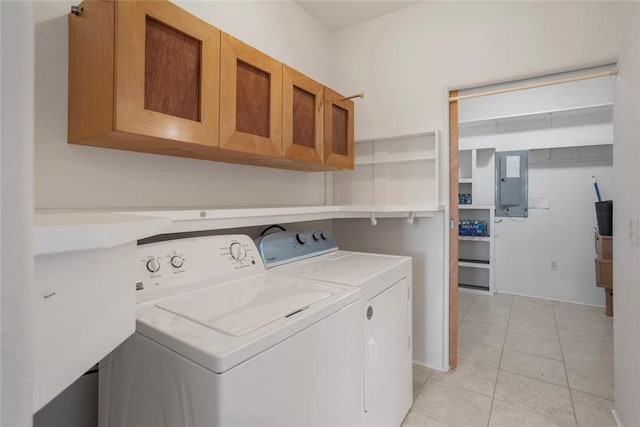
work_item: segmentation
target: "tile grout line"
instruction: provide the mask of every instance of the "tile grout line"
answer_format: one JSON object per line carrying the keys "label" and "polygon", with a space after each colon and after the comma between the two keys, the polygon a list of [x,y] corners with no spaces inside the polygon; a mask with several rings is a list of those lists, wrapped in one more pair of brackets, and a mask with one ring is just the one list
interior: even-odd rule
{"label": "tile grout line", "polygon": [[493,394],[491,402],[491,405],[489,413],[489,417],[487,423],[487,427],[489,427],[491,420],[493,410],[493,406],[495,401],[495,396],[497,387],[498,379],[500,375],[502,360],[504,352],[504,346],[505,348],[509,327],[509,323],[511,316],[513,305],[513,296],[511,299],[511,303],[509,307],[509,313],[507,317],[507,327],[505,333],[505,335],[502,346],[500,356],[496,377],[496,382],[494,386]]}
{"label": "tile grout line", "polygon": [[555,306],[552,302],[552,310],[554,318],[554,322],[556,327],[556,332],[560,346],[561,355],[562,355],[564,369],[567,382],[567,389],[568,389],[574,417],[577,426],[578,420],[576,412],[575,407],[573,396],[571,392],[571,386],[568,377],[566,359],[564,354],[562,342],[559,335],[559,330],[557,322]]}

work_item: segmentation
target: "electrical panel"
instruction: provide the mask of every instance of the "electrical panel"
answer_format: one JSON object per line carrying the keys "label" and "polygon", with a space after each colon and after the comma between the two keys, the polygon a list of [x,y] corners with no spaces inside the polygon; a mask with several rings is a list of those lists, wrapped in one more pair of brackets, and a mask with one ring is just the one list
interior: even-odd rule
{"label": "electrical panel", "polygon": [[528,215],[528,151],[523,151],[495,152],[495,170],[496,176],[495,183],[495,217],[522,217],[526,218]]}

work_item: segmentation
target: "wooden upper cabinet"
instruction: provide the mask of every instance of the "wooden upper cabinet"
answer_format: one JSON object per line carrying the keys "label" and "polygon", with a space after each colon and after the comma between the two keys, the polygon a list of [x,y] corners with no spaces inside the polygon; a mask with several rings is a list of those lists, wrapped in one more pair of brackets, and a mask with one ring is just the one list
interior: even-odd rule
{"label": "wooden upper cabinet", "polygon": [[83,11],[79,16],[69,15],[69,142],[156,153],[202,157],[201,147],[218,147],[220,31],[167,1],[125,1],[109,2],[87,1],[82,4]]}
{"label": "wooden upper cabinet", "polygon": [[309,171],[353,168],[353,102],[342,100],[340,95],[194,16],[167,0],[140,1],[134,0],[83,1],[80,14],[69,14],[69,65],[68,142],[117,149]]}
{"label": "wooden upper cabinet", "polygon": [[331,89],[325,87],[325,112],[324,147],[325,169],[329,170],[346,169],[354,169],[354,103],[350,100],[343,100],[344,97]]}
{"label": "wooden upper cabinet", "polygon": [[295,161],[302,161],[307,167],[310,163],[318,165],[321,169],[324,162],[324,86],[308,77],[285,65],[283,69],[283,157]]}
{"label": "wooden upper cabinet", "polygon": [[220,148],[264,156],[281,157],[282,153],[282,64],[274,59],[227,34],[223,33],[221,37],[220,111]]}

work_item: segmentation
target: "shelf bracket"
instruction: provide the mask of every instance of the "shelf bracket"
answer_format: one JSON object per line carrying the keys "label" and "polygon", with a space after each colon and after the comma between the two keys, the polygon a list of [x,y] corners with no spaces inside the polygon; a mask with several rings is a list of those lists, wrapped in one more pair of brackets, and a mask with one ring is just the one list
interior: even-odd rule
{"label": "shelf bracket", "polygon": [[414,212],[410,212],[408,217],[406,221],[408,225],[409,224],[413,224],[414,222]]}
{"label": "shelf bracket", "polygon": [[371,212],[370,218],[372,226],[376,226],[377,224],[377,220],[375,216],[375,212]]}

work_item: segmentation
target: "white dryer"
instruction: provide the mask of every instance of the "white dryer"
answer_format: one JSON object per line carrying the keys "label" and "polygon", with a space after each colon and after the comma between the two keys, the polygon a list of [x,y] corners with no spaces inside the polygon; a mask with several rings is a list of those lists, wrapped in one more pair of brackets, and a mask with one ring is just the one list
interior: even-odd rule
{"label": "white dryer", "polygon": [[412,299],[412,265],[410,257],[405,257],[338,250],[337,244],[327,231],[310,230],[300,232],[280,232],[267,235],[257,240],[257,246],[269,271],[291,278],[316,281],[327,284],[347,285],[361,290],[360,315],[360,344],[363,349],[363,363],[360,371],[364,387],[361,406],[364,426],[381,427],[399,427],[412,404],[412,319],[411,315]]}
{"label": "white dryer", "polygon": [[100,426],[107,427],[193,427],[241,426],[260,427],[340,426],[349,427],[361,425],[360,400],[363,385],[359,376],[354,374],[361,365],[362,349],[356,340],[360,334],[359,293],[354,288],[279,275],[266,271],[252,239],[243,235],[198,237],[144,245],[138,247],[139,278],[136,284],[138,300],[136,333],[100,364]]}

